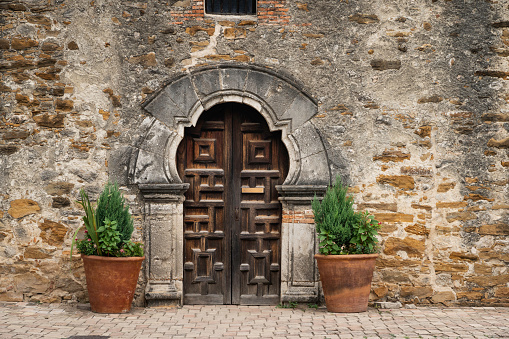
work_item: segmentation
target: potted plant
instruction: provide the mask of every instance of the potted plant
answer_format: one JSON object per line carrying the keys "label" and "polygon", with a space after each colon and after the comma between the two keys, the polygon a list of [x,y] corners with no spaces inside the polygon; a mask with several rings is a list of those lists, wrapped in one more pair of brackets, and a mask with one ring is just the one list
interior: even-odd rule
{"label": "potted plant", "polygon": [[[124,313],[130,311],[141,267],[144,257],[142,244],[130,241],[133,230],[133,222],[124,198],[118,188],[117,184],[107,183],[97,203],[97,208],[93,207],[86,192],[82,188],[80,192],[81,200],[79,202],[86,213],[83,217],[84,225],[80,226],[74,234],[71,246],[71,260],[74,243],[83,260],[91,309],[93,312],[104,313]],[[84,239],[78,239],[77,235],[82,226],[86,227]]]}
{"label": "potted plant", "polygon": [[322,284],[327,310],[331,312],[363,312],[367,310],[372,278],[377,254],[378,231],[380,224],[374,217],[367,212],[356,212],[353,207],[353,198],[347,195],[347,187],[343,186],[339,176],[334,185],[328,188],[321,202],[315,197],[312,203],[317,233],[319,240],[319,254],[315,255]]}

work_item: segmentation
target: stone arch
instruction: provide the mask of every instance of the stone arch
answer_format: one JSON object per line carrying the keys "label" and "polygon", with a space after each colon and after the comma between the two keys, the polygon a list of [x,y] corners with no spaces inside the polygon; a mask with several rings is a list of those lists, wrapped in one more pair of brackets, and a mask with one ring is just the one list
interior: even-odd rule
{"label": "stone arch", "polygon": [[203,68],[175,77],[143,104],[143,108],[150,114],[138,129],[142,135],[131,148],[127,182],[138,187],[144,202],[143,214],[146,260],[145,272],[147,283],[144,296],[149,306],[156,305],[178,304],[182,302],[183,259],[183,206],[184,194],[190,185],[181,181],[176,168],[176,155],[178,146],[183,138],[185,128],[196,124],[202,113],[217,104],[231,102],[246,104],[257,110],[266,120],[270,129],[281,131],[282,139],[287,148],[290,160],[290,169],[284,184],[277,187],[286,221],[282,223],[281,240],[281,301],[317,302],[319,288],[318,277],[313,258],[317,244],[314,224],[293,215],[306,215],[314,196],[323,194],[331,179],[329,164],[326,148],[317,129],[310,120],[317,112],[317,102],[304,90],[302,85],[283,74],[266,68],[251,66],[224,65]]}
{"label": "stone arch", "polygon": [[139,141],[130,170],[130,184],[181,184],[175,165],[176,148],[183,137],[184,128],[195,124],[202,113],[214,105],[225,102],[236,102],[250,105],[264,116],[271,130],[281,130],[283,139],[290,156],[290,171],[284,185],[324,185],[330,182],[330,171],[325,147],[317,130],[309,120],[317,113],[317,105],[314,99],[295,81],[286,76],[262,67],[219,66],[199,69],[188,74],[181,75],[171,80],[142,106],[152,115],[144,123],[146,131]]}

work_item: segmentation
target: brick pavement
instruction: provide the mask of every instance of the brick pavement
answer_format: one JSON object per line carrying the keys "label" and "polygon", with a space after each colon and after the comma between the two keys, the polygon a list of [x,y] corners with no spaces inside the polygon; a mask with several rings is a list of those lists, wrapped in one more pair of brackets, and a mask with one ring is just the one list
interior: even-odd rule
{"label": "brick pavement", "polygon": [[338,314],[328,313],[323,309],[311,309],[304,306],[294,309],[285,309],[267,306],[185,306],[181,308],[134,308],[130,314],[114,315],[97,314],[74,306],[58,304],[0,303],[0,338],[98,338],[288,338],[462,338],[509,338],[509,308],[478,307],[458,308],[421,307],[414,309],[403,309],[385,310],[369,309],[367,313],[351,314]]}

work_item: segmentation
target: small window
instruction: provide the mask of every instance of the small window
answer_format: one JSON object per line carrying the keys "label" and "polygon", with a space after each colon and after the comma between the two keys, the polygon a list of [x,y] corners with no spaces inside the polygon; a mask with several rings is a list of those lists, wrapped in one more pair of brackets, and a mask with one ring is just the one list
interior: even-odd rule
{"label": "small window", "polygon": [[219,14],[242,15],[256,15],[256,0],[206,0],[206,14]]}

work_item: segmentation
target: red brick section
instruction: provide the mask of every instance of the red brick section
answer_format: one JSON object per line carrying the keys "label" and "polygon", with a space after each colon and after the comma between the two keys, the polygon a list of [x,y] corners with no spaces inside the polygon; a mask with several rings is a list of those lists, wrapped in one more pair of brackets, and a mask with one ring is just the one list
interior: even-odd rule
{"label": "red brick section", "polygon": [[187,21],[192,20],[204,20],[204,0],[191,0],[191,6],[187,7],[180,7],[173,10],[170,13],[174,20],[173,24],[182,24]]}
{"label": "red brick section", "polygon": [[303,210],[299,211],[293,210],[288,210],[284,209],[283,212],[282,219],[283,223],[288,223],[309,224],[313,224],[314,222],[314,215],[312,211],[313,210]]}
{"label": "red brick section", "polygon": [[[288,13],[287,0],[259,0],[257,3],[257,12],[258,24],[265,25],[286,25],[289,23],[290,17]],[[186,7],[180,7],[172,10],[171,15],[173,18],[173,24],[183,24],[187,21],[192,20],[204,20],[204,0],[191,0],[190,6]]]}
{"label": "red brick section", "polygon": [[288,25],[290,17],[288,14],[289,9],[287,7],[286,0],[258,0],[257,3],[257,15],[259,24],[280,25]]}

